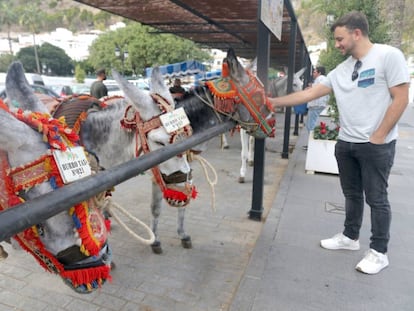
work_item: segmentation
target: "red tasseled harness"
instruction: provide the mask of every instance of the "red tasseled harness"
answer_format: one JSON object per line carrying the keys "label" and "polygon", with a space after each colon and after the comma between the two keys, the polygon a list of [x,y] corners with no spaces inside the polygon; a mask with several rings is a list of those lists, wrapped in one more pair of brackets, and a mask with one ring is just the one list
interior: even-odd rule
{"label": "red tasseled harness", "polygon": [[[160,116],[165,113],[170,112],[173,110],[172,106],[163,97],[158,94],[150,94],[154,101],[159,107],[162,113],[144,122],[139,114],[132,106],[128,106],[126,109],[123,120],[121,120],[121,126],[128,131],[134,131],[136,136],[136,145],[135,154],[137,158],[142,152],[147,153],[151,152],[149,145],[148,146],[147,133],[162,126]],[[169,205],[176,207],[184,207],[188,205],[191,199],[195,199],[197,195],[197,192],[194,185],[190,184],[187,180],[191,178],[188,174],[177,174],[175,180],[167,184],[162,175],[158,166],[151,168],[155,182],[157,183],[161,190],[164,198]],[[171,133],[170,143],[173,143],[178,137],[183,136],[187,137],[192,135],[192,129],[190,125],[186,125],[181,129]],[[184,186],[177,186],[176,183],[181,183],[184,182]]]}
{"label": "red tasseled harness", "polygon": [[[143,121],[138,111],[131,105],[127,106],[123,118],[120,122],[123,129],[135,133],[136,138],[135,155],[137,157],[142,153],[148,153],[151,151],[147,139],[148,132],[163,126],[160,119],[160,116],[173,110],[172,106],[162,97],[157,94],[151,94],[154,101],[158,106],[160,110],[160,114],[147,121]],[[191,178],[190,174],[186,174],[177,172],[171,177],[162,175],[158,166],[151,168],[154,178],[161,190],[164,198],[169,205],[176,207],[183,207],[188,205],[191,200],[196,198],[197,193],[195,187],[187,181]],[[79,134],[82,122],[87,118],[88,109],[93,109],[93,105],[104,109],[109,106],[112,99],[123,98],[119,96],[106,97],[100,100],[94,98],[88,95],[82,95],[84,96],[74,97],[64,101],[57,107],[54,113],[54,117],[64,116],[68,120],[68,124],[72,125],[75,132]],[[176,141],[178,137],[191,136],[192,132],[192,127],[188,125],[179,130],[171,133],[170,143]],[[184,186],[178,186],[177,183],[184,183]]]}
{"label": "red tasseled harness", "polygon": [[255,121],[253,124],[247,124],[239,120],[236,120],[241,126],[246,129],[249,134],[258,138],[273,137],[275,129],[275,119],[269,119],[260,111],[264,104],[271,111],[270,103],[265,95],[265,92],[262,83],[250,71],[246,71],[249,77],[249,81],[246,85],[241,86],[234,82],[229,76],[229,71],[227,63],[222,63],[222,77],[218,79],[205,82],[206,85],[214,96],[214,108],[218,111],[224,114],[228,114],[232,115],[236,110],[236,104],[243,104]]}
{"label": "red tasseled harness", "polygon": [[[51,151],[53,149],[64,151],[69,147],[78,145],[79,136],[73,131],[67,127],[63,119],[52,119],[49,114],[34,112],[25,112],[20,109],[12,112],[0,99],[0,108],[7,111],[19,120],[24,122],[36,130],[43,134],[44,141],[48,143],[50,147],[49,151],[33,162],[14,168],[9,166],[7,152],[0,151],[0,211],[14,206],[25,201],[19,195],[21,191],[27,191],[38,184],[48,181],[54,189],[64,186],[63,181]],[[23,249],[31,253],[41,266],[50,272],[60,274],[62,278],[70,280],[73,287],[84,285],[88,291],[92,289],[92,282],[100,286],[104,282],[111,279],[109,265],[102,265],[94,267],[66,270],[64,265],[58,261],[56,257],[46,249],[39,236],[38,226],[33,226],[14,236]],[[70,208],[68,212],[74,221],[81,241],[80,252],[87,256],[97,256],[106,242],[107,233],[102,216],[90,202],[83,202]]]}

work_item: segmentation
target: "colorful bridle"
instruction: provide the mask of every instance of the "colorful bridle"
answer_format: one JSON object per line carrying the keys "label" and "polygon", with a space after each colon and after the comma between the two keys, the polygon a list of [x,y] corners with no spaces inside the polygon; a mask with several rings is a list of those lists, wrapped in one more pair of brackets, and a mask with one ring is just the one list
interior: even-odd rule
{"label": "colorful bridle", "polygon": [[[92,203],[93,199],[78,204],[70,208],[68,212],[73,221],[79,237],[77,244],[70,248],[60,252],[55,256],[47,250],[41,239],[43,227],[39,224],[20,232],[14,237],[23,249],[27,251],[48,271],[60,275],[69,286],[79,293],[88,293],[100,287],[106,280],[110,280],[110,250],[107,244],[107,230],[104,219],[100,211]],[[25,112],[20,109],[11,111],[4,103],[0,101],[0,109],[6,110],[16,118],[43,134],[43,139],[49,146],[48,152],[33,162],[17,167],[9,167],[7,152],[0,152],[0,171],[1,175],[0,184],[0,210],[4,210],[24,202],[22,194],[39,184],[49,182],[53,189],[61,188],[64,184],[55,159],[51,151],[56,150],[66,151],[70,147],[77,146],[79,138],[77,134],[66,126],[64,119],[52,119],[49,114],[34,112]],[[86,264],[81,263],[86,259],[91,257],[95,258]]]}
{"label": "colorful bridle", "polygon": [[[265,93],[263,85],[254,74],[247,70],[246,72],[249,78],[249,82],[242,86],[232,80],[229,74],[228,64],[224,62],[222,66],[222,77],[218,79],[212,80],[205,83],[208,88],[214,97],[214,109],[223,114],[228,115],[232,118],[251,135],[257,138],[262,138],[274,136],[275,126],[274,118],[270,118],[270,114],[271,108]],[[238,104],[242,104],[253,118],[254,122],[250,123],[244,122],[234,117]],[[269,114],[265,115],[262,111],[265,107],[269,110]]]}
{"label": "colorful bridle", "polygon": [[[151,152],[148,142],[148,133],[153,130],[163,126],[160,117],[164,114],[173,110],[172,106],[168,101],[158,94],[151,94],[153,101],[157,104],[160,109],[160,114],[146,121],[142,120],[139,112],[131,106],[127,106],[123,120],[121,120],[121,125],[125,130],[135,132],[136,140],[135,156],[137,157],[142,153],[147,153]],[[177,172],[169,176],[163,175],[160,170],[158,165],[151,169],[155,181],[163,193],[163,197],[170,206],[177,207],[184,207],[188,205],[192,199],[196,199],[197,193],[194,185],[191,184],[191,172],[187,173]],[[187,125],[182,128],[170,133],[170,144],[174,143],[179,137],[187,137],[192,135],[192,129],[190,125]],[[180,153],[179,157],[184,156]]]}

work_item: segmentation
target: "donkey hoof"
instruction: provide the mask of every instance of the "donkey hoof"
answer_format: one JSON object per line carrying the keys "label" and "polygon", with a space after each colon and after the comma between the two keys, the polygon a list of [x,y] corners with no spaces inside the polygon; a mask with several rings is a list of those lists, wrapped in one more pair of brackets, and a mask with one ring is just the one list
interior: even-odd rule
{"label": "donkey hoof", "polygon": [[159,241],[155,241],[152,245],[151,243],[151,247],[154,254],[162,254],[163,251],[162,250],[161,243]]}
{"label": "donkey hoof", "polygon": [[190,249],[192,248],[192,244],[191,237],[188,237],[181,239],[181,243],[183,248]]}
{"label": "donkey hoof", "polygon": [[0,261],[5,260],[8,256],[8,254],[0,244]]}
{"label": "donkey hoof", "polygon": [[245,178],[240,176],[238,179],[239,184],[240,183],[244,183],[245,182]]}
{"label": "donkey hoof", "polygon": [[116,265],[115,262],[111,261],[110,265],[111,269],[112,270],[116,269]]}

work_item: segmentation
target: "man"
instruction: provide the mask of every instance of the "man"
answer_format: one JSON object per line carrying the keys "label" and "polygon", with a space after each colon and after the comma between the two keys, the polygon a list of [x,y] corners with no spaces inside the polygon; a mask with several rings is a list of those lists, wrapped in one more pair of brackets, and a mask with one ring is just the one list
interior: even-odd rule
{"label": "man", "polygon": [[178,99],[183,97],[184,96],[186,91],[185,90],[181,85],[181,80],[178,78],[176,78],[173,85],[169,90],[171,94],[172,94],[174,99]]}
{"label": "man", "polygon": [[96,71],[97,79],[97,80],[92,83],[90,90],[90,95],[98,99],[103,97],[108,96],[108,92],[107,88],[103,82],[106,78],[106,73],[105,69],[100,69]]}
{"label": "man", "polygon": [[369,274],[376,274],[389,265],[387,254],[390,235],[391,211],[387,191],[389,174],[394,160],[397,131],[397,123],[408,104],[409,74],[404,55],[397,49],[387,45],[372,43],[368,36],[368,24],[365,14],[354,11],[343,16],[331,26],[331,30],[334,34],[335,46],[343,55],[350,54],[348,58],[328,74],[327,79],[311,88],[282,97],[269,99],[274,108],[299,104],[334,92],[339,111],[340,123],[339,137],[335,149],[335,154],[338,164],[341,187],[345,197],[345,214],[344,230],[331,238],[321,241],[321,247],[333,250],[339,249],[356,250],[360,249],[359,234],[363,218],[364,196],[371,209],[371,236],[370,249],[356,267],[358,271]]}
{"label": "man", "polygon": [[[308,102],[307,106],[308,110],[307,120],[306,125],[308,132],[311,132],[315,127],[317,123],[320,114],[326,107],[328,103],[329,99],[329,95],[326,95]],[[317,85],[326,78],[325,73],[325,67],[321,66],[317,66],[313,71],[312,75],[313,77],[313,86]]]}

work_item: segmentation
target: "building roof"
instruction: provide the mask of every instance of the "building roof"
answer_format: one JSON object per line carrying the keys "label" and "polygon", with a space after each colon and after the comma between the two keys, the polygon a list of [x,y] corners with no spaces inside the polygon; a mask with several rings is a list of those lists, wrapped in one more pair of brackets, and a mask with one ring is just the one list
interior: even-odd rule
{"label": "building roof", "polygon": [[[173,0],[76,0],[76,1],[141,23],[152,27],[161,33],[169,33],[189,39],[203,47],[219,49],[225,51],[232,46],[238,56],[249,59],[256,57],[258,23],[257,19],[259,0],[185,0],[181,1]],[[283,20],[281,41],[272,35],[270,42],[270,63],[272,67],[282,67],[288,65],[289,45],[291,25],[291,21],[297,22],[290,0],[284,0]],[[304,42],[300,29],[296,37],[296,69],[300,69],[303,58],[303,50]]]}

